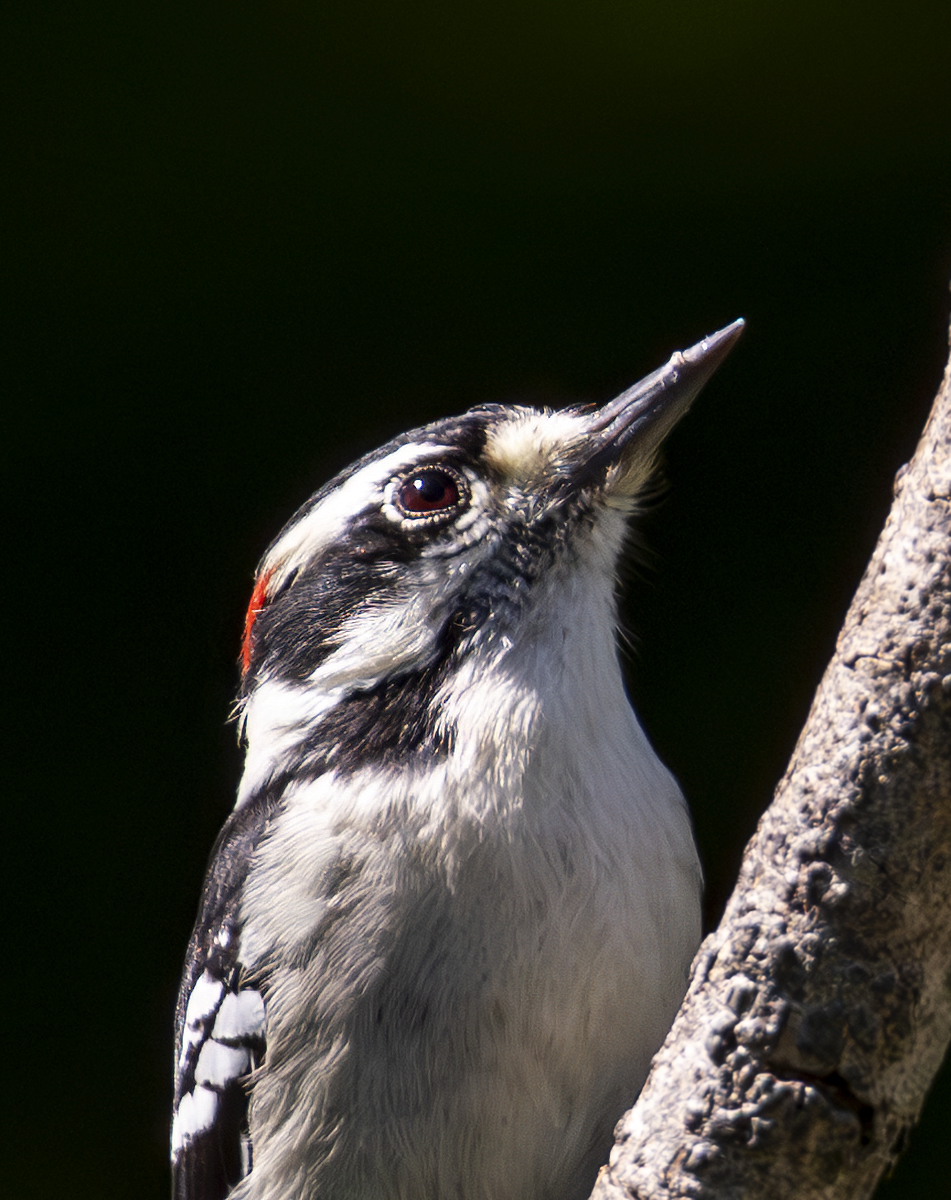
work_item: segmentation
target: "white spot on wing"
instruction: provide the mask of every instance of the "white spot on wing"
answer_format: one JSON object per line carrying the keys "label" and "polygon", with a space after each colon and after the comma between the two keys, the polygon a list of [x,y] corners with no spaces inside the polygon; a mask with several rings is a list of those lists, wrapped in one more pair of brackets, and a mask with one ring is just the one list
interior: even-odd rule
{"label": "white spot on wing", "polygon": [[265,1012],[263,999],[260,993],[250,988],[234,993],[229,993],[225,998],[217,1015],[213,1029],[213,1037],[221,1042],[236,1041],[263,1036],[264,1032]]}
{"label": "white spot on wing", "polygon": [[201,1028],[197,1029],[191,1029],[186,1027],[183,1033],[182,1044],[179,1061],[179,1071],[185,1068],[192,1047],[200,1044],[204,1036]]}
{"label": "white spot on wing", "polygon": [[247,1070],[250,1058],[247,1048],[227,1046],[214,1040],[209,1040],[204,1045],[199,1056],[195,1077],[198,1084],[218,1088],[222,1088],[241,1075]]}
{"label": "white spot on wing", "polygon": [[212,1127],[218,1106],[218,1096],[212,1089],[199,1085],[194,1091],[183,1096],[173,1120],[171,1139],[171,1148],[173,1161],[184,1147],[200,1133]]}
{"label": "white spot on wing", "polygon": [[189,997],[185,1015],[185,1025],[190,1028],[196,1028],[214,1013],[221,999],[224,988],[223,982],[213,976],[206,969],[196,982]]}
{"label": "white spot on wing", "polygon": [[223,983],[205,970],[196,982],[187,1002],[179,1063],[180,1070],[185,1066],[190,1050],[203,1040],[205,1023],[213,1016],[220,1002],[224,987]]}

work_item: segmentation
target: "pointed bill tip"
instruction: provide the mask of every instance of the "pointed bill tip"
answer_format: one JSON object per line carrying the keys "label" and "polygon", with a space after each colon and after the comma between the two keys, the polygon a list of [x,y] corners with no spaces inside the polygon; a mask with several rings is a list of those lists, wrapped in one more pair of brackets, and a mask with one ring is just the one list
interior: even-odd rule
{"label": "pointed bill tip", "polygon": [[649,471],[656,450],[725,358],[743,331],[745,322],[742,317],[683,351],[675,352],[667,363],[594,413],[588,422],[588,435],[591,439],[586,469],[590,472],[601,471],[613,463],[624,467],[619,478],[625,486],[636,488]]}
{"label": "pointed bill tip", "polygon": [[692,366],[703,366],[708,372],[707,377],[715,371],[735,344],[745,328],[746,323],[744,318],[739,318],[728,325],[701,340],[681,353],[679,357]]}
{"label": "pointed bill tip", "polygon": [[682,351],[676,351],[665,364],[601,408],[591,421],[590,431],[606,433],[614,427],[632,433],[637,427],[646,430],[657,424],[654,434],[657,441],[661,440],[688,408],[693,400],[723,361],[745,328],[745,320],[740,318]]}

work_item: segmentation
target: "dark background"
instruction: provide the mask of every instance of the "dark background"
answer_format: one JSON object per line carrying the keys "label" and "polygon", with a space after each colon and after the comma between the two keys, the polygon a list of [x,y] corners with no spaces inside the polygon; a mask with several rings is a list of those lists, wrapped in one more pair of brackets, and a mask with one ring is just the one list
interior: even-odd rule
{"label": "dark background", "polygon": [[[631,585],[628,622],[638,637],[630,684],[647,729],[689,793],[707,867],[711,920],[727,895],[743,844],[778,779],[886,510],[894,471],[912,452],[944,363],[951,268],[951,5],[935,3],[565,0],[451,3],[441,0],[182,4],[95,0],[71,7],[39,1],[4,6],[0,39],[5,106],[3,379],[8,541],[4,610],[8,712],[5,992],[8,997],[4,1193],[12,1197],[164,1197],[171,1016],[178,972],[210,843],[230,804],[240,764],[228,715],[240,627],[256,559],[287,516],[331,472],[401,429],[484,400],[604,400],[702,335],[743,314],[748,333],[667,447],[669,494],[644,524],[651,555]],[[885,1195],[891,1200],[945,1191],[951,1086],[947,1071]]]}

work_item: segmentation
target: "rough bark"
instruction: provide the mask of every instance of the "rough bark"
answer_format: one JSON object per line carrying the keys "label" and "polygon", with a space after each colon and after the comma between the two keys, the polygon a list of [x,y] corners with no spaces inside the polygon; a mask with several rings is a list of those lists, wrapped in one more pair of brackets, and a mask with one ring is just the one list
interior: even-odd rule
{"label": "rough bark", "polygon": [[595,1187],[594,1200],[643,1200],[752,1198],[841,1200],[870,1196],[916,1119],[951,1036],[951,361],[913,461],[897,475],[893,508],[853,603],[785,776],[747,849],[738,883],[719,928],[700,947],[687,997],[635,1108],[619,1124],[617,1144]]}

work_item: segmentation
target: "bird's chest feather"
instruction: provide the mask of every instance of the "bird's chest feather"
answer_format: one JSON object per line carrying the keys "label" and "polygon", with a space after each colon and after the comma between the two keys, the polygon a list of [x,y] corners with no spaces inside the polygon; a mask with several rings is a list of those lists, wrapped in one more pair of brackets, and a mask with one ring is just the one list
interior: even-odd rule
{"label": "bird's chest feather", "polygon": [[[633,1097],[684,989],[686,966],[696,944],[698,873],[689,824],[677,786],[655,756],[627,704],[614,660],[581,662],[537,655],[531,669],[507,659],[507,670],[476,671],[442,699],[442,718],[453,729],[452,751],[435,761],[313,780],[292,797],[259,851],[248,884],[250,918],[241,937],[246,963],[265,977],[268,1073],[254,1090],[251,1118],[265,1144],[270,1130],[295,1128],[303,1142],[340,1148],[341,1124],[358,1123],[362,1141],[349,1158],[370,1176],[405,1177],[407,1196],[425,1179],[448,1181],[454,1172],[500,1173],[495,1195],[508,1196],[513,1161],[526,1163],[516,1187],[534,1188],[553,1163],[583,1162]],[[318,1049],[303,1079],[294,1049],[303,1035]],[[573,695],[573,683],[590,697],[589,672],[600,680],[593,711]],[[411,1145],[423,1159],[407,1165],[399,1148]]]}

